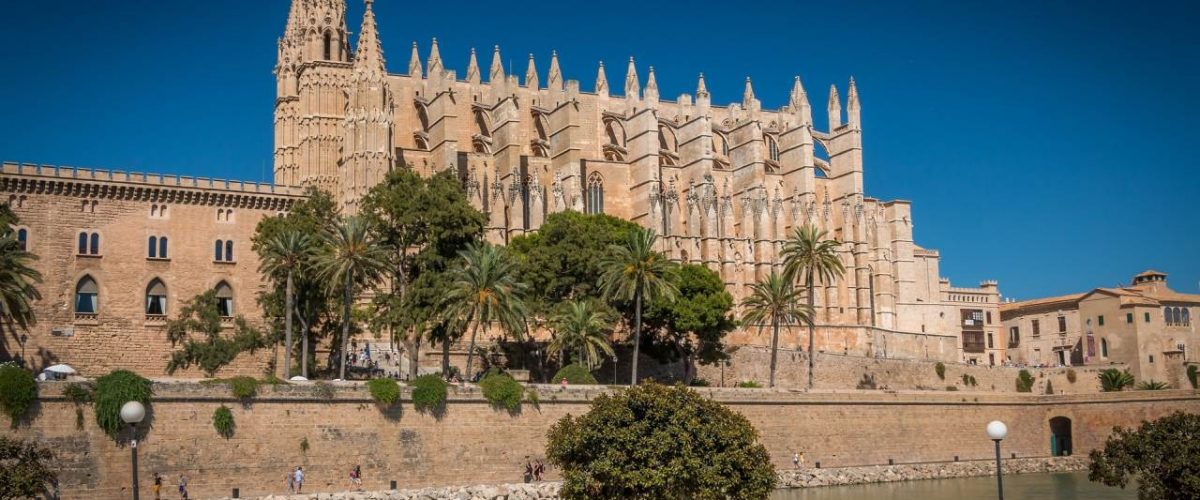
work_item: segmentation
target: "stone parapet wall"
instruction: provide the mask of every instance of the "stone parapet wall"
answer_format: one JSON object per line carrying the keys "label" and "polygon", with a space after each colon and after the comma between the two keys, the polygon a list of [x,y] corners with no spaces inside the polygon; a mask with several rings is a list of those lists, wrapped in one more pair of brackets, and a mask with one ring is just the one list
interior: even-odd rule
{"label": "stone parapet wall", "polygon": [[[346,491],[349,469],[361,464],[365,490],[386,490],[394,480],[401,489],[520,482],[525,460],[543,458],[547,430],[564,415],[586,413],[590,400],[609,389],[601,386],[562,388],[539,385],[539,405],[527,403],[515,414],[491,408],[476,389],[452,388],[444,411],[432,414],[414,410],[406,388],[399,406],[381,411],[362,383],[334,383],[331,399],[311,383],[261,387],[258,396],[244,402],[234,398],[227,387],[186,382],[158,382],[145,426],[149,430],[138,445],[143,494],[148,492],[153,472],[163,473],[170,485],[186,473],[194,498],[229,496],[235,487],[246,497],[285,493],[285,473],[298,464],[306,469],[306,492]],[[1102,444],[1114,425],[1131,426],[1178,410],[1200,412],[1197,391],[1165,391],[1048,396],[994,393],[893,391],[826,391],[802,392],[712,388],[698,391],[742,414],[755,426],[777,469],[791,467],[792,454],[803,450],[810,464],[828,468],[898,463],[986,460],[994,455],[983,429],[989,420],[999,419],[1010,425],[1004,453],[1026,458],[1049,455],[1049,418],[1063,416],[1072,419],[1074,451],[1079,456]],[[64,498],[128,498],[129,448],[108,438],[96,427],[91,407],[83,407],[83,429],[76,428],[76,406],[60,395],[65,383],[42,383],[33,421],[8,433],[20,438],[34,439],[56,451]],[[229,439],[219,437],[212,425],[213,411],[223,405],[232,409],[236,429]],[[550,469],[548,479],[557,479],[557,471]]]}

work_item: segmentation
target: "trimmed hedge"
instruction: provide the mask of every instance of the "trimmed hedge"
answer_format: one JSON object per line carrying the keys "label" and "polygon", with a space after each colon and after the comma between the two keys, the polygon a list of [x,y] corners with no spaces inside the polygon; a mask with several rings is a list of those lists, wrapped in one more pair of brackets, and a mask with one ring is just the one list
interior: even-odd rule
{"label": "trimmed hedge", "polygon": [[29,409],[37,398],[38,387],[32,373],[14,365],[2,365],[0,369],[0,407],[10,418],[12,427],[16,428],[21,419],[25,416]]}
{"label": "trimmed hedge", "polygon": [[577,363],[573,363],[563,367],[556,373],[551,381],[553,383],[558,383],[565,378],[570,385],[595,385],[598,383],[587,367]]}
{"label": "trimmed hedge", "polygon": [[388,378],[378,378],[370,380],[367,384],[372,397],[377,403],[383,406],[391,406],[400,400],[400,387],[396,381]]}
{"label": "trimmed hedge", "polygon": [[149,407],[153,391],[151,381],[127,370],[116,370],[97,379],[96,384],[94,410],[97,423],[106,434],[114,439],[118,439],[121,431],[125,424],[120,417],[120,409],[126,402],[137,401]]}
{"label": "trimmed hedge", "polygon": [[511,412],[515,412],[520,408],[523,392],[523,388],[520,383],[507,374],[497,373],[485,377],[479,384],[483,395],[493,407],[506,409]]}
{"label": "trimmed hedge", "polygon": [[430,411],[438,409],[445,403],[447,396],[447,385],[443,379],[438,375],[431,374],[420,376],[409,383],[413,387],[412,396],[414,407],[419,410],[425,411],[426,410]]}

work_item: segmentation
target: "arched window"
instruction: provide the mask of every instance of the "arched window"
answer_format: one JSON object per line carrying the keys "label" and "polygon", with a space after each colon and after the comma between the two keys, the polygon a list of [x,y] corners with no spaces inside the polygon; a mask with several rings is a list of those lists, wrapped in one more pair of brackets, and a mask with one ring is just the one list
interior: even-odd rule
{"label": "arched window", "polygon": [[149,283],[146,290],[146,298],[145,313],[148,315],[155,315],[157,316],[166,315],[167,311],[166,305],[167,291],[165,284],[160,280],[156,278]]}
{"label": "arched window", "polygon": [[768,159],[772,161],[779,162],[779,151],[778,144],[776,140],[773,135],[769,134],[764,134],[764,138],[767,144],[768,154]]}
{"label": "arched window", "polygon": [[324,35],[324,59],[328,60],[332,59],[332,40],[331,33],[327,31]]}
{"label": "arched window", "polygon": [[85,276],[77,282],[75,301],[75,312],[78,314],[97,314],[99,305],[98,300],[99,291],[97,283],[89,276]]}
{"label": "arched window", "polygon": [[223,261],[223,256],[224,242],[221,240],[216,240],[214,246],[214,261],[218,262]]}
{"label": "arched window", "polygon": [[1190,326],[1189,309],[1185,307],[1181,309],[1181,321],[1183,326]]}
{"label": "arched window", "polygon": [[225,243],[225,261],[229,262],[233,262],[234,260],[233,246],[234,244],[232,240],[227,240]]}
{"label": "arched window", "polygon": [[604,198],[603,179],[596,171],[588,176],[586,203],[587,201],[586,213],[591,214],[597,214],[604,213]]}
{"label": "arched window", "polygon": [[157,252],[158,246],[158,238],[154,236],[150,236],[148,239],[148,258],[154,259],[158,256]]}
{"label": "arched window", "polygon": [[228,283],[221,281],[215,288],[217,300],[217,304],[218,312],[221,317],[233,317],[233,293],[232,289]]}
{"label": "arched window", "polygon": [[1107,358],[1108,356],[1108,344],[1106,339],[1102,338],[1101,341],[1101,353],[1102,357]]}
{"label": "arched window", "polygon": [[165,236],[159,238],[159,250],[158,252],[159,258],[165,259],[169,258],[168,251],[168,238]]}
{"label": "arched window", "polygon": [[97,233],[92,233],[90,236],[90,244],[89,249],[91,255],[100,255],[100,235]]}
{"label": "arched window", "polygon": [[88,234],[84,232],[80,232],[78,236],[78,244],[77,253],[81,255],[87,254],[87,250]]}
{"label": "arched window", "polygon": [[28,248],[28,230],[25,228],[19,228],[17,231],[17,238],[19,246],[22,251],[26,251]]}

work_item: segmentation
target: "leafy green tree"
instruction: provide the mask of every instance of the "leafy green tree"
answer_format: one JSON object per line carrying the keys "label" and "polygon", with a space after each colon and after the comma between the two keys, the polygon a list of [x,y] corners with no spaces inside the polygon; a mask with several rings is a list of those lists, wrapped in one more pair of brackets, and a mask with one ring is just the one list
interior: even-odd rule
{"label": "leafy green tree", "polygon": [[504,248],[486,243],[471,245],[461,252],[462,264],[451,271],[450,285],[445,294],[446,317],[460,325],[472,325],[466,370],[466,379],[472,378],[477,335],[480,326],[497,322],[504,332],[520,336],[524,333],[527,312],[523,297],[527,285],[519,279],[516,260],[509,255]]}
{"label": "leafy green tree", "polygon": [[758,442],[757,432],[745,417],[687,388],[664,386],[651,383],[608,394],[603,394],[594,399],[588,412],[578,417],[568,415],[557,422],[548,433],[547,458],[563,470],[564,481],[559,495],[566,499],[616,498],[629,499],[767,499],[776,484],[776,475],[765,447]]}
{"label": "leafy green tree", "polygon": [[311,264],[316,251],[314,241],[309,235],[290,229],[266,241],[262,248],[260,271],[265,276],[275,276],[284,275],[285,287],[285,349],[284,378],[289,379],[292,375],[292,355],[294,347],[292,342],[293,326],[293,318],[296,314],[294,295],[295,276],[306,271]]}
{"label": "leafy green tree", "polygon": [[631,335],[634,343],[631,383],[637,385],[638,359],[640,351],[641,322],[643,302],[672,301],[679,292],[674,282],[676,267],[665,255],[654,249],[657,239],[655,232],[638,227],[628,231],[624,244],[610,246],[610,252],[601,261],[602,274],[600,280],[601,292],[611,300],[634,300],[634,327]]}
{"label": "leafy green tree", "polygon": [[38,396],[38,387],[32,373],[14,364],[5,363],[0,365],[0,409],[11,419],[11,428],[16,428],[21,420],[26,416],[29,409],[35,402]]}
{"label": "leafy green tree", "polygon": [[408,349],[410,378],[416,378],[421,338],[436,337],[446,348],[455,338],[449,335],[436,306],[447,284],[446,271],[458,257],[458,252],[480,239],[487,218],[471,205],[458,180],[448,171],[441,172],[427,179],[408,169],[396,169],[370,190],[363,200],[361,212],[371,223],[387,251],[387,276],[389,283],[373,299],[372,323],[378,328],[391,331],[394,341],[403,341]]}
{"label": "leafy green tree", "polygon": [[1091,450],[1089,457],[1091,461],[1089,479],[1109,486],[1125,488],[1133,479],[1138,482],[1138,499],[1191,499],[1200,498],[1200,440],[1195,439],[1200,433],[1200,415],[1177,412],[1153,421],[1143,423],[1136,430],[1117,427],[1107,440],[1103,449]]}
{"label": "leafy green tree", "polygon": [[36,324],[36,318],[30,302],[42,299],[36,285],[42,282],[41,273],[32,267],[34,261],[38,260],[38,256],[24,249],[12,227],[20,221],[6,203],[0,206],[0,324],[14,324],[23,331]]}
{"label": "leafy green tree", "polygon": [[[808,309],[815,311],[815,283],[831,284],[845,273],[845,268],[838,254],[838,241],[826,238],[827,232],[809,225],[798,228],[784,245],[781,255],[784,261],[784,277],[791,283],[804,282],[807,291]],[[813,388],[815,321],[809,321],[808,372],[808,388]]]}
{"label": "leafy green tree", "polygon": [[609,311],[593,300],[575,300],[561,305],[548,320],[548,325],[554,336],[547,347],[550,351],[563,353],[563,365],[568,364],[568,354],[573,361],[586,364],[589,369],[594,369],[614,353],[609,337],[615,320]]}
{"label": "leafy green tree", "polygon": [[[340,319],[336,311],[338,292],[325,285],[312,265],[306,265],[293,272],[293,301],[294,318],[300,322],[300,375],[309,378],[310,347],[318,338],[332,336]],[[328,192],[312,187],[306,190],[304,199],[297,202],[283,215],[263,218],[258,224],[251,242],[254,250],[265,262],[268,243],[290,233],[308,236],[316,251],[321,243],[319,236],[328,224],[339,217],[336,203]],[[286,275],[275,273],[268,276],[275,285],[260,293],[258,300],[266,318],[282,319],[286,317]]]}
{"label": "leafy green tree", "polygon": [[[688,264],[674,267],[678,270],[669,277],[678,292],[672,301],[656,301],[645,304],[642,320],[643,327],[642,342],[649,340],[649,344],[644,346],[645,352],[659,361],[672,362],[681,357],[697,356],[702,364],[712,364],[727,358],[723,342],[724,337],[738,326],[732,313],[734,302],[719,274],[702,265]],[[626,314],[628,324],[632,322],[632,304],[623,303],[618,305]]]}
{"label": "leafy green tree", "polygon": [[250,326],[240,314],[233,319],[233,335],[222,335],[222,321],[216,290],[209,290],[190,299],[180,310],[176,318],[166,321],[166,334],[173,347],[181,347],[172,353],[166,367],[168,374],[195,365],[210,377],[221,368],[229,364],[242,352],[253,352],[271,343],[260,331]]}
{"label": "leafy green tree", "polygon": [[765,279],[754,284],[750,295],[743,300],[743,320],[748,324],[757,324],[760,332],[765,325],[769,324],[772,329],[769,387],[774,388],[777,363],[777,354],[780,325],[811,323],[811,310],[799,303],[799,291],[792,286],[792,282],[772,271]]}
{"label": "leafy green tree", "polygon": [[624,243],[628,232],[639,227],[633,222],[603,214],[582,214],[571,210],[550,214],[538,231],[515,237],[508,245],[511,252],[520,258],[521,276],[529,285],[530,293],[528,300],[532,312],[546,316],[559,304],[568,300],[602,296],[598,283],[604,271],[601,262],[609,253],[611,246]]}
{"label": "leafy green tree", "polygon": [[339,378],[344,380],[346,376],[346,361],[352,324],[354,320],[351,313],[355,290],[370,286],[386,268],[386,250],[381,246],[368,221],[360,216],[342,217],[333,227],[327,228],[322,234],[324,245],[323,251],[317,256],[316,265],[320,277],[328,282],[331,288],[340,287],[343,294],[342,332],[339,351]]}
{"label": "leafy green tree", "polygon": [[0,499],[35,498],[52,498],[51,489],[58,477],[51,462],[55,458],[49,449],[42,447],[36,443],[0,436]]}

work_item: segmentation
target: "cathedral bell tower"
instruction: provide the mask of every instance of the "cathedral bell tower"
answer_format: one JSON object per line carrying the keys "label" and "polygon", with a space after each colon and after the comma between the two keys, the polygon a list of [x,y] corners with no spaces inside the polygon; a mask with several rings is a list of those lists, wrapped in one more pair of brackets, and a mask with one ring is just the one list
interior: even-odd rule
{"label": "cathedral bell tower", "polygon": [[341,187],[340,198],[347,213],[356,213],[360,198],[374,185],[380,182],[394,162],[394,150],[392,142],[394,101],[386,81],[386,67],[372,6],[374,0],[365,0],[366,9],[353,60],[347,91],[340,183]]}

